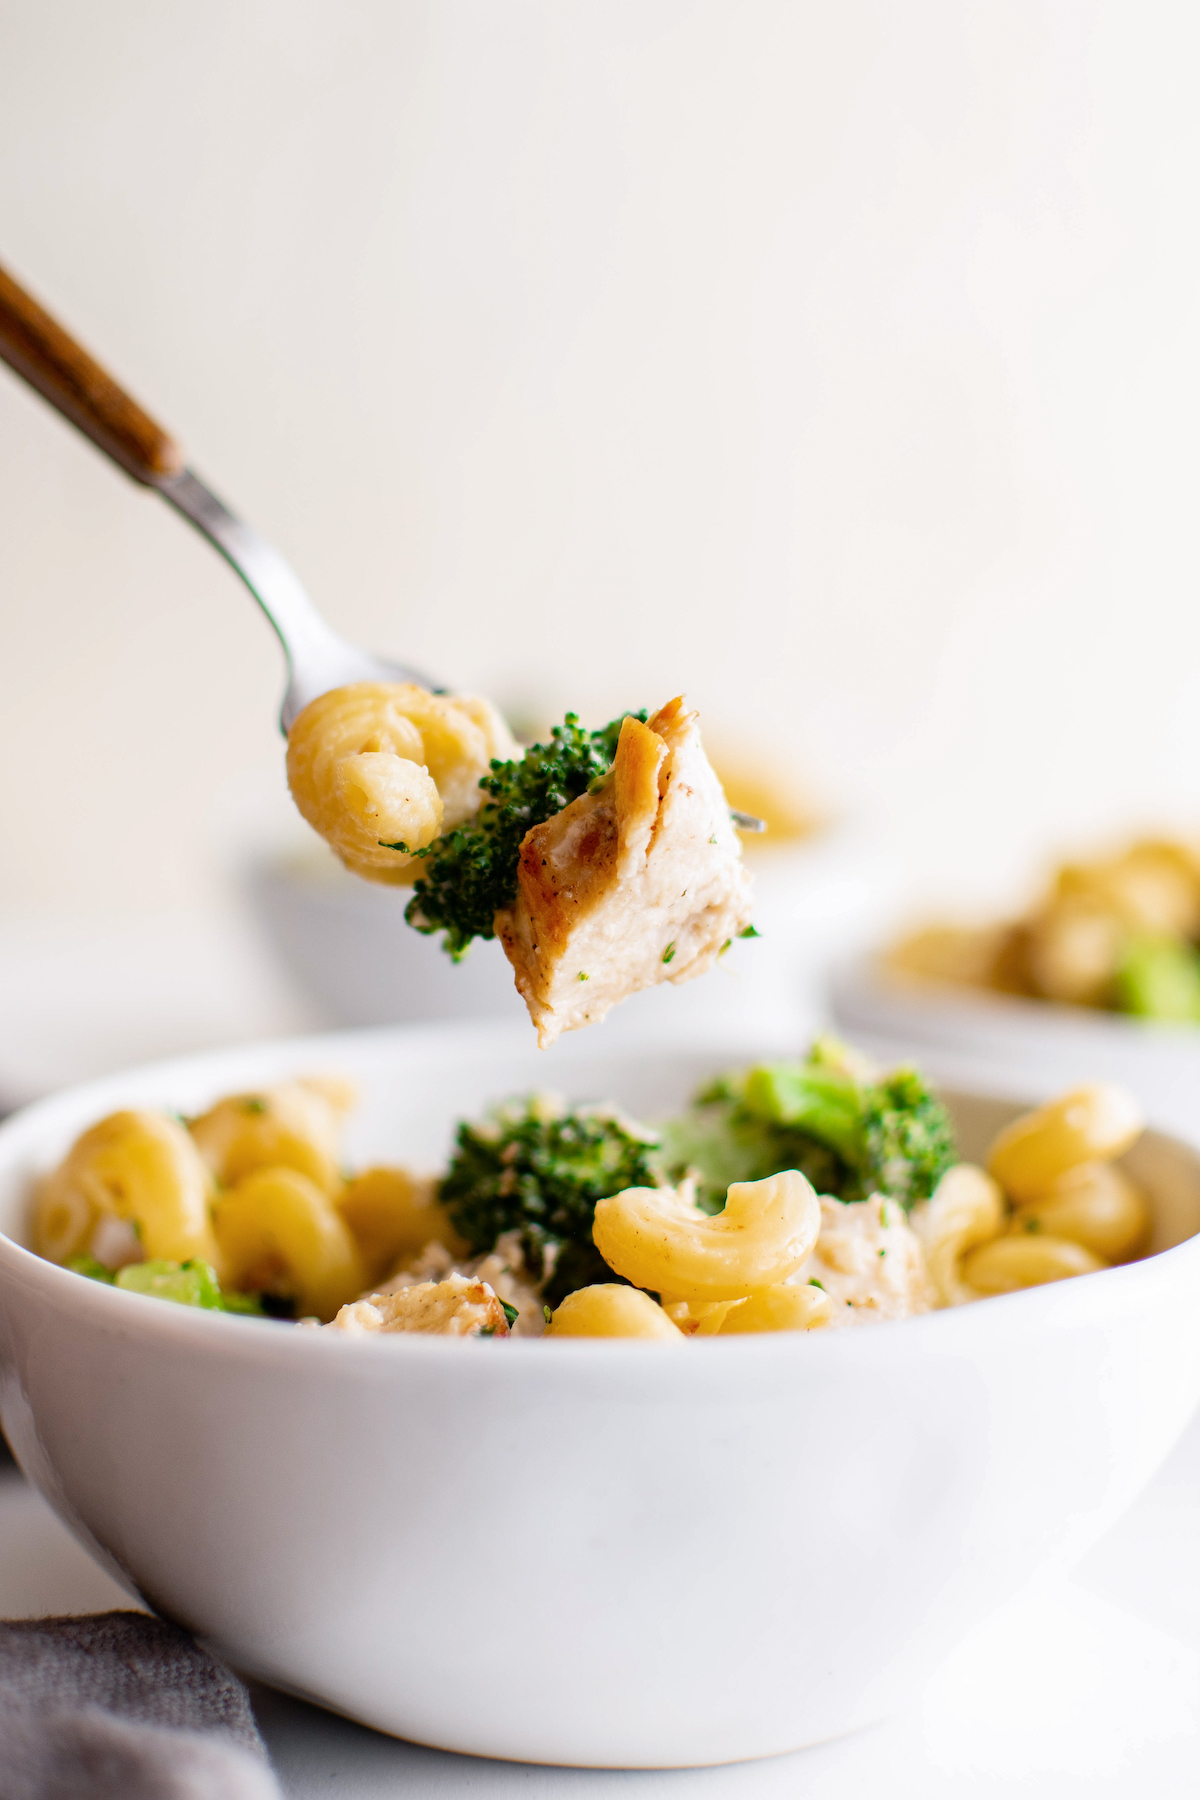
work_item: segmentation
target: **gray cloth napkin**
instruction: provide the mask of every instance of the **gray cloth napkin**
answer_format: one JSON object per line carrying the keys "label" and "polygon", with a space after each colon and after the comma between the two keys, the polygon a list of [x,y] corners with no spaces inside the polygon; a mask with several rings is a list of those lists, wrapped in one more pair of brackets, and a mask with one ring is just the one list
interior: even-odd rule
{"label": "gray cloth napkin", "polygon": [[0,1800],[280,1800],[244,1685],[179,1627],[141,1613],[119,1611],[82,1617],[0,1622]]}

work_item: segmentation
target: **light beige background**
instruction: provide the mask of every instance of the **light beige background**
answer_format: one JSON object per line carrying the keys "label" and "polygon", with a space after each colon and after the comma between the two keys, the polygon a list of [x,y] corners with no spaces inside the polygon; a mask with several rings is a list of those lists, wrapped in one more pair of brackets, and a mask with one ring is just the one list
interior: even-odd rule
{"label": "light beige background", "polygon": [[[0,252],[186,441],[200,470],[283,546],[339,627],[460,683],[542,710],[574,703],[592,720],[686,687],[709,717],[789,759],[830,805],[871,811],[934,885],[980,894],[1050,845],[1143,817],[1200,821],[1200,619],[1196,517],[1200,401],[1195,10],[1183,4],[929,0],[208,0],[6,0],[0,11]],[[0,909],[11,915],[203,905],[220,892],[222,842],[239,793],[279,795],[278,657],[268,631],[215,556],[0,374]]]}

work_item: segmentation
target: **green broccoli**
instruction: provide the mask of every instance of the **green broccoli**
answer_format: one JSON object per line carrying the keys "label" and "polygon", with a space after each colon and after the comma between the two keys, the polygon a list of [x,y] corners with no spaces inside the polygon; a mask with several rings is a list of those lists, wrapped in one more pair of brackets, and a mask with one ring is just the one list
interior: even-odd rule
{"label": "green broccoli", "polygon": [[115,1277],[115,1271],[88,1254],[79,1254],[68,1258],[65,1265],[68,1269],[105,1284],[113,1285]]}
{"label": "green broccoli", "polygon": [[1150,1019],[1182,1023],[1200,1023],[1200,953],[1184,939],[1163,936],[1139,935],[1128,940],[1115,980],[1116,1010]]}
{"label": "green broccoli", "polygon": [[215,1269],[202,1259],[190,1259],[182,1263],[157,1259],[128,1264],[115,1272],[89,1255],[79,1255],[68,1259],[67,1267],[90,1278],[128,1291],[200,1308],[260,1316],[264,1310],[259,1296],[233,1292],[223,1293]]}
{"label": "green broccoli", "polygon": [[220,1288],[215,1272],[210,1265],[196,1258],[183,1263],[164,1260],[150,1260],[124,1266],[116,1274],[115,1285],[121,1289],[204,1309],[221,1310]]}
{"label": "green broccoli", "polygon": [[707,1211],[719,1211],[730,1182],[760,1180],[786,1167],[801,1170],[819,1192],[852,1202],[881,1191],[907,1207],[928,1196],[956,1157],[952,1126],[947,1112],[915,1070],[902,1068],[879,1077],[841,1044],[819,1039],[805,1061],[764,1065],[718,1080],[700,1093],[689,1111],[664,1127],[658,1164],[668,1179],[677,1180],[690,1170],[697,1178],[697,1200]]}
{"label": "green broccoli", "polygon": [[489,1252],[503,1232],[520,1231],[526,1262],[552,1304],[578,1287],[615,1278],[591,1243],[595,1203],[628,1187],[652,1185],[655,1136],[606,1107],[568,1110],[548,1096],[535,1096],[499,1107],[485,1123],[459,1125],[457,1147],[438,1194],[454,1226],[476,1255]]}
{"label": "green broccoli", "polygon": [[[553,816],[604,778],[614,761],[623,714],[601,730],[588,732],[580,728],[577,715],[568,712],[563,725],[552,728],[550,744],[531,746],[521,761],[492,761],[490,774],[479,783],[487,795],[477,815],[417,853],[427,864],[404,915],[410,924],[427,935],[443,931],[443,948],[459,962],[474,938],[492,939],[494,912],[511,904],[516,895],[520,844],[529,829]],[[633,716],[646,721],[644,710]]]}

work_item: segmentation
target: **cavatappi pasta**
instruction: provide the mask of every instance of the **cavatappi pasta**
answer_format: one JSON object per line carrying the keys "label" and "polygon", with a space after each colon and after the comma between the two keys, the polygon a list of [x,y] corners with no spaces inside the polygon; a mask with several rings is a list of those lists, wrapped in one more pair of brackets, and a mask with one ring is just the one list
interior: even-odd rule
{"label": "cavatappi pasta", "polygon": [[458,1244],[429,1181],[420,1181],[401,1169],[377,1167],[349,1176],[340,1168],[340,1129],[355,1096],[347,1083],[314,1076],[225,1097],[197,1117],[183,1120],[147,1110],[115,1113],[87,1130],[37,1190],[33,1223],[35,1246],[46,1257],[120,1286],[226,1310],[326,1319],[434,1238]]}
{"label": "cavatappi pasta", "polygon": [[[116,1113],[87,1130],[37,1191],[34,1227],[42,1255],[135,1292],[226,1310],[288,1314],[356,1336],[411,1332],[455,1336],[629,1337],[677,1345],[691,1338],[818,1330],[914,1315],[1100,1270],[1140,1255],[1150,1236],[1148,1203],[1117,1161],[1143,1129],[1139,1109],[1125,1091],[1105,1083],[1080,1087],[1018,1118],[995,1138],[984,1168],[952,1161],[927,1198],[908,1205],[881,1192],[848,1202],[822,1194],[794,1167],[729,1185],[722,1206],[701,1206],[692,1176],[598,1193],[606,1167],[654,1171],[655,1135],[608,1108],[566,1113],[547,1097],[501,1110],[492,1125],[460,1127],[459,1145],[478,1186],[473,1206],[464,1206],[461,1186],[382,1165],[349,1175],[340,1165],[340,1129],[352,1096],[343,1083],[312,1078],[226,1097],[188,1122],[144,1110]],[[537,1240],[534,1221],[557,1216],[561,1232],[574,1205],[589,1219],[594,1270],[566,1238]],[[553,1199],[522,1186],[539,1160],[556,1171]],[[491,1196],[512,1228],[481,1237],[480,1207]],[[839,1097],[829,1053],[803,1067],[820,1076],[822,1098]],[[787,1093],[787,1069],[773,1065],[776,1091]],[[844,1116],[831,1117],[827,1130],[845,1133]],[[564,1281],[573,1254],[580,1274]]]}
{"label": "cavatappi pasta", "polygon": [[373,881],[396,885],[410,884],[421,865],[414,854],[476,813],[482,797],[479,784],[494,757],[505,761],[521,753],[496,709],[482,696],[436,695],[413,683],[358,683],[328,691],[309,704],[292,725],[288,738],[287,769],[289,785],[299,811],[352,872]]}
{"label": "cavatappi pasta", "polygon": [[1112,1083],[1082,1086],[1018,1119],[999,1134],[990,1151],[987,1172],[963,1164],[949,1171],[929,1201],[914,1209],[913,1222],[942,1305],[950,1305],[1095,1271],[1134,1258],[1145,1248],[1151,1224],[1146,1199],[1114,1161],[1140,1136],[1144,1121],[1133,1097]]}

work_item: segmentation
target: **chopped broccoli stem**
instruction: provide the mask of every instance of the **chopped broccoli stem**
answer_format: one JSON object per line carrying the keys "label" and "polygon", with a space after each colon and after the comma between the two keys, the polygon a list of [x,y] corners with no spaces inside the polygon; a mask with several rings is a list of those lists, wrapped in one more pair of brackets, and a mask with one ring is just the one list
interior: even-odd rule
{"label": "chopped broccoli stem", "polygon": [[182,1263],[154,1259],[124,1266],[116,1275],[115,1284],[118,1288],[204,1309],[221,1310],[220,1288],[214,1270],[208,1264],[195,1259]]}
{"label": "chopped broccoli stem", "polygon": [[[589,732],[580,727],[577,715],[568,712],[563,725],[552,728],[550,744],[531,746],[521,761],[492,761],[490,774],[479,781],[485,797],[477,815],[416,853],[426,864],[405,914],[409,923],[425,934],[443,933],[443,948],[458,962],[475,938],[492,939],[494,913],[511,904],[516,895],[520,845],[528,830],[564,809],[575,799],[603,784],[614,759],[623,715],[600,730]],[[632,715],[644,721],[648,715],[643,711]]]}
{"label": "chopped broccoli stem", "polygon": [[546,1281],[546,1297],[552,1302],[577,1286],[613,1278],[592,1244],[592,1224],[596,1202],[630,1187],[652,1185],[653,1136],[607,1109],[567,1110],[541,1095],[499,1107],[483,1125],[460,1124],[456,1151],[438,1192],[453,1224],[475,1255],[489,1252],[504,1232],[519,1231],[529,1269]]}
{"label": "chopped broccoli stem", "polygon": [[201,1259],[190,1259],[182,1263],[157,1259],[128,1264],[115,1272],[88,1254],[70,1257],[65,1266],[92,1279],[133,1292],[205,1309],[259,1316],[263,1313],[261,1296],[222,1291],[215,1270]]}

